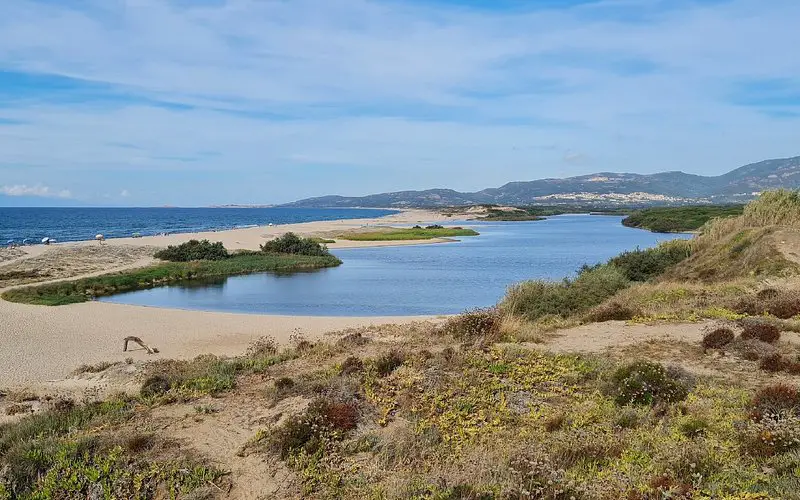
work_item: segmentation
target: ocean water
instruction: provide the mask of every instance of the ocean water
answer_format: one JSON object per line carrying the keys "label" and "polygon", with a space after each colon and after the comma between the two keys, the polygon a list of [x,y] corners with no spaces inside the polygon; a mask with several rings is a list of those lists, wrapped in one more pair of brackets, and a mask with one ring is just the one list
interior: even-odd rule
{"label": "ocean water", "polygon": [[358,209],[308,209],[286,208],[20,208],[0,207],[0,246],[12,240],[20,244],[25,238],[36,244],[47,236],[60,242],[89,240],[102,233],[106,238],[129,237],[137,233],[144,236],[162,233],[181,233],[239,228],[256,225],[301,223],[305,222],[379,217],[397,212],[388,210]]}
{"label": "ocean water", "polygon": [[333,252],[344,261],[341,267],[309,272],[280,275],[266,273],[151,289],[104,298],[103,301],[146,306],[243,313],[326,316],[381,316],[455,314],[469,308],[495,305],[510,284],[534,278],[560,279],[574,274],[581,265],[602,262],[625,250],[649,247],[667,239],[686,238],[690,235],[662,235],[622,226],[621,217],[578,215],[563,215],[536,222],[457,222],[474,228],[482,234],[456,243],[338,250]]}

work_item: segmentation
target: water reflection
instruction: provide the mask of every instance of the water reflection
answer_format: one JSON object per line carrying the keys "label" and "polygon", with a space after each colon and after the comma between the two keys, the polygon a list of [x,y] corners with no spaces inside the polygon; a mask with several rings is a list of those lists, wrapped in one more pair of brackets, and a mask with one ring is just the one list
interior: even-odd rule
{"label": "water reflection", "polygon": [[494,305],[502,296],[508,285],[522,280],[540,278],[559,279],[572,274],[582,265],[601,262],[627,249],[651,246],[662,240],[687,236],[659,235],[622,226],[620,217],[569,215],[538,222],[460,224],[474,226],[482,235],[450,244],[341,250],[334,252],[345,262],[341,267],[287,274],[258,274],[150,289],[103,299],[115,302],[162,307],[252,313],[337,316],[427,315],[456,313],[468,308]]}

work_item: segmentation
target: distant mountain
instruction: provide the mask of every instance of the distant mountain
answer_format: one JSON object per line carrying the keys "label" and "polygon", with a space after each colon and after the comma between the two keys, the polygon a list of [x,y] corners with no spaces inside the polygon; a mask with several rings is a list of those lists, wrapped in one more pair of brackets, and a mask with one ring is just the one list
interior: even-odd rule
{"label": "distant mountain", "polygon": [[689,174],[677,171],[645,175],[639,174],[605,172],[561,179],[545,179],[522,182],[512,182],[498,188],[491,188],[472,193],[463,193],[448,189],[434,189],[422,191],[406,191],[378,194],[360,197],[328,196],[301,200],[284,206],[317,208],[330,207],[435,207],[483,204],[522,205],[578,203],[597,206],[622,205],[741,202],[751,199],[760,191],[778,188],[800,188],[800,156],[792,158],[769,160],[744,166],[720,176],[711,177]]}

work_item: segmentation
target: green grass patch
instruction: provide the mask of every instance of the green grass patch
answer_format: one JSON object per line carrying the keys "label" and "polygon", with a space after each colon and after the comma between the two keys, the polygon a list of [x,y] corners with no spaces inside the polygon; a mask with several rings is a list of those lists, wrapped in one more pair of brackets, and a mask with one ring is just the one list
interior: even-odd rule
{"label": "green grass patch", "polygon": [[313,256],[263,253],[240,253],[224,260],[183,262],[167,262],[128,271],[69,281],[13,289],[3,293],[2,298],[12,302],[53,306],[84,302],[96,297],[107,296],[118,293],[150,288],[189,280],[268,272],[286,273],[338,266],[342,262],[334,256]]}
{"label": "green grass patch", "polygon": [[623,220],[624,226],[649,230],[653,232],[665,233],[695,231],[699,229],[712,219],[738,216],[742,214],[744,209],[744,205],[724,205],[718,206],[711,205],[707,206],[665,207],[648,208],[634,213]]}
{"label": "green grass patch", "polygon": [[476,236],[480,234],[472,229],[456,228],[437,228],[433,229],[423,228],[412,228],[402,229],[388,228],[384,230],[378,230],[366,232],[352,232],[339,235],[337,238],[352,241],[393,241],[416,240],[426,240],[438,238]]}

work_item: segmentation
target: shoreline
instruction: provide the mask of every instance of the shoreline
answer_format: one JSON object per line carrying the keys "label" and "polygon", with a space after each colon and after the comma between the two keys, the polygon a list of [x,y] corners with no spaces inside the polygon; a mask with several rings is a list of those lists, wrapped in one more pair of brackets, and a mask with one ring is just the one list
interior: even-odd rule
{"label": "shoreline", "polygon": [[[311,341],[334,331],[385,324],[402,324],[436,319],[440,316],[371,316],[367,317],[329,316],[296,316],[228,313],[135,306],[96,301],[55,307],[16,304],[0,299],[0,388],[17,388],[62,389],[66,381],[74,382],[71,373],[82,364],[121,361],[131,357],[136,363],[159,359],[185,359],[204,354],[237,355],[244,353],[250,343],[263,336],[273,336],[279,344],[288,344],[291,336],[299,330]],[[254,249],[267,240],[290,231],[305,236],[334,231],[346,231],[374,225],[410,224],[445,221],[451,219],[435,212],[420,210],[407,210],[379,218],[313,222],[275,226],[263,226],[216,232],[182,233],[160,237],[118,238],[108,240],[101,246],[95,241],[70,242],[22,247],[27,255],[0,262],[0,269],[27,260],[85,252],[84,248],[111,253],[111,262],[99,262],[96,267],[73,275],[47,279],[32,284],[40,284],[74,279],[146,265],[154,259],[138,259],[134,262],[113,261],[113,252],[138,247],[161,247],[204,238],[223,242],[228,249]],[[335,249],[446,243],[452,239],[362,242],[355,241],[339,242],[328,246]],[[158,355],[149,355],[142,351],[122,352],[122,338],[136,335],[160,350]],[[55,267],[65,264],[56,260],[48,264]]]}
{"label": "shoreline", "polygon": [[[193,239],[207,239],[213,242],[221,241],[228,250],[258,250],[260,244],[290,231],[304,237],[324,236],[333,232],[345,232],[375,226],[385,226],[395,224],[427,223],[448,221],[453,219],[434,211],[415,209],[410,209],[380,217],[307,222],[270,226],[266,225],[217,231],[204,231],[151,236],[111,238],[104,241],[103,246],[165,247],[169,245],[177,245]],[[440,243],[451,241],[443,238],[430,240],[384,241],[365,242],[341,240],[327,246],[331,249],[394,246]],[[27,255],[0,263],[0,267],[11,262],[42,254],[51,249],[80,247],[89,245],[98,246],[98,242],[94,240],[59,242],[49,245],[38,244],[29,246],[17,247]]]}

